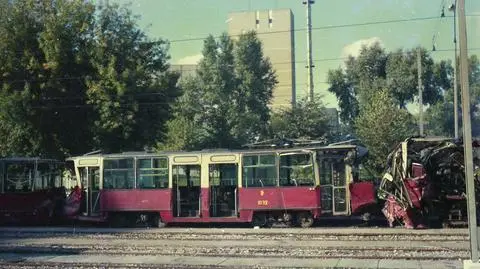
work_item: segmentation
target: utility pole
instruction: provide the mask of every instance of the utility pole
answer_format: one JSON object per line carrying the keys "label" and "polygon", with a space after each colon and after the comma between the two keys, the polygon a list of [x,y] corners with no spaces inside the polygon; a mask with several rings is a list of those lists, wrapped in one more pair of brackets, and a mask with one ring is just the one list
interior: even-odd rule
{"label": "utility pole", "polygon": [[423,97],[422,70],[421,51],[421,47],[418,47],[417,52],[417,60],[418,80],[418,85],[419,105],[419,135],[422,136],[424,132],[423,127]]}
{"label": "utility pole", "polygon": [[312,68],[314,67],[312,57],[312,50],[311,29],[311,4],[314,4],[314,0],[307,0],[302,2],[306,5],[307,19],[307,64],[306,68],[308,69],[307,75],[308,101],[313,101],[314,93],[313,76],[313,72]]}
{"label": "utility pole", "polygon": [[476,215],[475,186],[473,171],[474,169],[473,163],[472,140],[470,104],[468,65],[467,36],[466,29],[465,0],[459,0],[459,35],[460,51],[461,91],[462,95],[463,133],[465,172],[467,199],[468,224],[470,239],[471,261],[464,261],[464,267],[468,268],[468,263],[474,263],[478,266],[479,258],[478,231]]}
{"label": "utility pole", "polygon": [[455,139],[458,139],[459,135],[458,120],[458,91],[457,87],[458,83],[457,78],[457,43],[456,22],[456,3],[457,1],[455,0],[454,3],[449,6],[449,10],[454,12],[454,17],[454,51],[455,55],[453,63],[454,65],[453,70],[454,74],[453,78],[454,110],[454,135]]}

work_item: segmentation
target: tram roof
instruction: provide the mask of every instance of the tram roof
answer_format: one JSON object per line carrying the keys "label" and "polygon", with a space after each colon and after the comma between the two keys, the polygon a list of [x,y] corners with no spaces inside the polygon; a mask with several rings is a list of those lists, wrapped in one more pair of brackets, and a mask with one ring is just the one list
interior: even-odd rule
{"label": "tram roof", "polygon": [[331,145],[317,146],[311,146],[283,147],[271,148],[249,149],[210,149],[191,151],[160,151],[156,152],[142,151],[137,151],[117,153],[107,153],[95,152],[90,154],[88,153],[83,155],[77,156],[72,156],[66,160],[71,160],[79,158],[92,157],[127,157],[125,156],[134,157],[151,157],[163,155],[178,155],[201,154],[228,153],[257,153],[280,152],[288,152],[306,150],[324,151],[333,150],[350,150],[358,148],[359,146],[351,144],[329,144]]}
{"label": "tram roof", "polygon": [[3,157],[5,158],[0,158],[0,162],[28,162],[47,163],[62,163],[62,161],[56,159],[52,159],[36,157]]}
{"label": "tram roof", "polygon": [[[462,142],[461,138],[459,139],[455,139],[454,137],[436,136],[429,136],[425,137],[413,137],[405,139],[404,141],[421,142],[443,142],[447,141],[454,142]],[[472,137],[472,142],[479,141],[480,141],[480,137]]]}

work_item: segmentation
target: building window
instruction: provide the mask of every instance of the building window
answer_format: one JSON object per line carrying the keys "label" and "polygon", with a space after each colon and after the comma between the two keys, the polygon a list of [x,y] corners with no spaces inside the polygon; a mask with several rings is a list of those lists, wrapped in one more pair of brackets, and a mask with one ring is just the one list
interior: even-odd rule
{"label": "building window", "polygon": [[121,159],[108,159],[104,160],[104,168],[103,172],[104,184],[103,189],[133,189],[135,180],[134,166],[134,162],[133,158],[123,158]]}
{"label": "building window", "polygon": [[243,172],[242,185],[245,187],[256,187],[273,186],[277,186],[277,181],[276,164],[275,162],[276,158],[274,154],[269,155],[253,155],[243,156]]}
{"label": "building window", "polygon": [[137,188],[142,189],[159,189],[168,188],[168,158],[143,158],[137,160]]}

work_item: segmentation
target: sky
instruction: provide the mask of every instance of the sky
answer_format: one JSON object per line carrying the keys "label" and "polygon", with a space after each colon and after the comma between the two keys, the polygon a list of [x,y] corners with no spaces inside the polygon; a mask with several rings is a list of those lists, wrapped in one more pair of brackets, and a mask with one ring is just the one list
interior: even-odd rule
{"label": "sky", "polygon": [[[345,57],[351,54],[355,56],[363,44],[370,44],[378,41],[388,51],[411,48],[420,45],[430,50],[435,42],[436,51],[430,53],[435,60],[453,59],[453,13],[447,9],[455,0],[338,0],[332,1],[316,0],[312,7],[312,53],[315,66],[314,75],[315,93],[323,94],[323,100],[327,107],[337,107],[336,97],[327,91],[326,75],[329,70],[341,67]],[[200,58],[204,38],[210,34],[217,36],[228,30],[227,17],[229,12],[290,8],[294,15],[296,70],[297,99],[303,97],[306,93],[307,84],[306,55],[306,9],[301,0],[134,0],[110,0],[109,3],[117,3],[121,5],[128,5],[135,15],[139,15],[139,26],[153,39],[161,38],[170,41],[171,64],[195,64]],[[467,35],[469,54],[480,54],[480,0],[466,0],[465,10],[467,15]],[[377,23],[393,20],[408,20],[403,22]],[[441,19],[442,7],[446,16]]]}

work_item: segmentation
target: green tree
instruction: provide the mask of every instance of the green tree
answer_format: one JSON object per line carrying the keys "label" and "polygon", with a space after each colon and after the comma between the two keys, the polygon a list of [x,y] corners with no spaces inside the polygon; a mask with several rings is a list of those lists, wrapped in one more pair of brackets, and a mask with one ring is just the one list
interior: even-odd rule
{"label": "green tree", "polygon": [[358,115],[359,111],[359,103],[357,99],[357,91],[354,85],[353,81],[349,80],[341,68],[334,70],[329,70],[327,75],[330,86],[328,90],[336,95],[340,109],[340,117],[342,121],[347,126],[353,126],[354,121]]}
{"label": "green tree", "polygon": [[469,79],[470,93],[470,97],[472,128],[472,135],[480,138],[480,61],[477,55],[472,55],[469,59]]}
{"label": "green tree", "polygon": [[387,90],[382,90],[372,97],[372,101],[364,106],[355,122],[356,132],[363,143],[369,149],[369,163],[370,167],[377,171],[382,171],[385,167],[385,161],[388,155],[395,145],[399,142],[414,134],[414,121],[412,116],[404,109],[398,107],[395,100]]}
{"label": "green tree", "polygon": [[277,138],[304,139],[326,139],[334,135],[331,131],[333,126],[329,126],[329,118],[326,109],[321,101],[321,97],[317,96],[314,100],[309,101],[305,98],[296,103],[294,107],[290,109],[284,109],[274,112],[271,121],[271,138]]}
{"label": "green tree", "polygon": [[429,107],[426,111],[425,115],[425,119],[428,124],[426,130],[426,135],[433,136],[440,136],[453,137],[454,133],[454,117],[453,102],[445,101],[447,102],[439,102]]}
{"label": "green tree", "polygon": [[[389,53],[386,68],[386,87],[392,94],[398,104],[401,108],[405,108],[407,103],[414,101],[414,97],[418,97],[418,56],[417,52],[418,48],[410,50],[399,50]],[[435,64],[431,57],[425,49],[421,48],[422,79],[423,85],[423,94],[424,104],[434,104],[440,100],[444,90],[449,88],[450,82],[447,76],[450,74],[451,70],[444,60]]]}
{"label": "green tree", "polygon": [[[426,118],[428,125],[427,134],[431,135],[448,136],[454,136],[454,130],[453,89],[453,81],[450,87],[445,86],[444,94],[441,100],[435,104],[429,107],[426,111]],[[480,64],[477,55],[472,55],[469,59],[469,72],[470,94],[471,115],[472,125],[472,133],[475,137],[480,135],[480,115],[479,111],[480,97]],[[458,99],[459,105],[458,109],[459,121],[458,120],[460,137],[462,130],[461,91],[460,84],[458,86]],[[448,63],[444,63],[449,71],[448,76],[453,76],[452,68],[449,61]],[[443,78],[445,85],[449,81],[445,74],[436,77]]]}
{"label": "green tree", "polygon": [[192,149],[215,147],[235,148],[243,144],[267,135],[270,110],[268,104],[272,96],[272,91],[277,81],[269,60],[263,55],[261,43],[253,31],[240,36],[237,41],[233,41],[228,35],[224,34],[217,40],[211,35],[204,41],[203,58],[199,64],[196,76],[182,84],[183,95],[177,104],[175,110],[175,118],[168,123],[169,128],[166,143],[160,143],[159,148]]}
{"label": "green tree", "polygon": [[[417,70],[417,48],[405,51],[401,50],[388,53],[377,43],[369,47],[363,46],[358,57],[349,57],[345,62],[345,68],[341,68],[334,70],[329,70],[327,77],[330,86],[328,90],[336,95],[341,110],[340,115],[343,122],[350,125],[354,122],[362,106],[369,103],[371,98],[376,95],[378,91],[384,90],[388,90],[395,102],[399,107],[403,108],[418,95],[417,83],[418,79]],[[422,77],[424,93],[423,98],[425,104],[434,104],[440,100],[444,90],[448,88],[450,81],[448,78],[451,70],[446,62],[435,63],[425,49],[421,49]]]}
{"label": "green tree", "polygon": [[6,1],[2,0],[0,32],[0,105],[0,155],[45,155],[56,157],[82,153],[95,147],[112,151],[128,149],[136,149],[153,144],[156,140],[162,138],[165,123],[171,113],[170,105],[178,94],[176,83],[178,75],[168,72],[167,43],[161,40],[151,42],[138,27],[134,16],[125,8],[110,6],[99,9],[87,1],[49,0],[38,1],[30,0]]}
{"label": "green tree", "polygon": [[188,78],[181,81],[180,87],[185,90],[175,103],[173,116],[167,123],[167,129],[168,131],[164,140],[158,142],[157,149],[164,150],[192,150],[197,148],[208,139],[207,129],[202,126],[203,119],[203,115],[205,107],[197,100],[201,100],[203,93],[200,89],[197,78]]}
{"label": "green tree", "polygon": [[340,113],[340,117],[343,122],[348,125],[352,125],[358,115],[361,105],[367,102],[375,92],[384,87],[385,81],[385,68],[387,61],[387,55],[385,51],[378,42],[369,47],[365,46],[362,47],[358,57],[349,56],[345,63],[345,68],[339,68],[335,70],[329,70],[327,76],[327,80],[330,85],[328,91],[334,93],[339,101]]}
{"label": "green tree", "polygon": [[274,88],[277,82],[275,73],[268,59],[263,54],[261,41],[257,37],[255,32],[250,32],[240,36],[236,43],[235,54],[235,67],[234,71],[237,76],[236,80],[238,84],[233,97],[235,110],[238,115],[232,115],[235,121],[234,136],[244,143],[257,137],[261,137],[267,134],[268,123],[270,118],[270,110],[268,106],[271,100]]}
{"label": "green tree", "polygon": [[82,78],[88,70],[85,48],[85,40],[89,34],[90,20],[93,14],[93,6],[87,3],[59,1],[42,1],[24,0],[22,1],[8,1],[0,28],[1,35],[0,39],[1,85],[0,99],[3,104],[0,109],[0,143],[2,148],[0,154],[5,155],[45,155],[60,156],[69,152],[78,152],[82,146],[89,145],[89,140],[85,138],[87,111],[75,109],[74,105],[82,106],[85,89],[82,85]]}
{"label": "green tree", "polygon": [[87,80],[88,90],[88,104],[93,105],[93,111],[95,115],[94,128],[94,137],[97,147],[110,151],[139,149],[145,146],[151,146],[160,139],[165,122],[169,119],[170,104],[177,95],[175,85],[179,75],[167,72],[168,66],[167,43],[162,40],[150,41],[145,33],[138,29],[136,20],[129,9],[116,6],[106,6],[101,9],[94,27],[95,39],[90,61],[94,70],[94,75]]}

